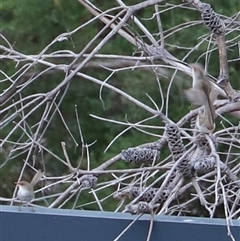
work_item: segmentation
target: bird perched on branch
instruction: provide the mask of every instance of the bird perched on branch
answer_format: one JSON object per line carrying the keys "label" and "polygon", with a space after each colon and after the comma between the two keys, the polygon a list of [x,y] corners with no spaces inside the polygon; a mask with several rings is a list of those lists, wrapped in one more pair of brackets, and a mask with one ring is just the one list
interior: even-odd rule
{"label": "bird perched on branch", "polygon": [[18,187],[18,189],[17,196],[20,201],[26,203],[30,203],[34,198],[34,187],[44,174],[44,173],[39,170],[34,176],[31,181],[30,183],[26,181],[22,181],[16,182],[15,183]]}
{"label": "bird perched on branch", "polygon": [[207,76],[206,72],[200,64],[195,63],[189,65],[192,69],[193,77],[192,88],[185,90],[185,93],[190,102],[195,105],[202,106],[203,106],[203,113],[201,110],[199,113],[196,121],[196,125],[199,130],[204,133],[210,133],[214,131],[215,127],[215,123],[214,121],[216,116],[215,111],[213,104],[214,100],[217,98],[218,92],[218,91],[213,88]]}

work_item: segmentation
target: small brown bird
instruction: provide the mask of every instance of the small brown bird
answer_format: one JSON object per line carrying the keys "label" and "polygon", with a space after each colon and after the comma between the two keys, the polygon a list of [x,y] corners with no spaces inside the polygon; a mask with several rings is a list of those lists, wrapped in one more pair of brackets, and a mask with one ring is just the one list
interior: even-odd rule
{"label": "small brown bird", "polygon": [[193,75],[193,79],[192,88],[185,90],[185,93],[190,102],[191,102],[195,105],[204,106],[204,108],[203,112],[199,112],[196,122],[196,125],[199,130],[204,133],[212,133],[215,128],[215,122],[214,124],[215,116],[215,110],[213,104],[214,101],[217,97],[218,93],[212,86],[208,78],[206,73],[203,68],[200,64],[194,63],[196,64],[190,64],[191,69],[192,67]]}
{"label": "small brown bird", "polygon": [[31,182],[23,181],[15,182],[19,189],[18,188],[17,196],[20,201],[24,203],[30,203],[34,198],[34,187],[36,184],[41,178],[44,174],[44,173],[39,170],[34,176]]}

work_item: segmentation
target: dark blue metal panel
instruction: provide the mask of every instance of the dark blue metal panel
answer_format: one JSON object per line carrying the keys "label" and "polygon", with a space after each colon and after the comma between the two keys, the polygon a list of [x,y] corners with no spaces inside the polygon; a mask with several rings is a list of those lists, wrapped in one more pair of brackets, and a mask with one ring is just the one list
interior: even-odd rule
{"label": "dark blue metal panel", "polygon": [[[57,209],[37,208],[33,213],[31,208],[23,208],[18,212],[18,207],[6,206],[0,206],[0,241],[78,241],[113,241],[131,221],[137,217],[128,214],[92,211],[62,210]],[[229,241],[232,239],[227,235],[226,220],[214,219],[185,217],[161,216],[156,216],[155,219],[151,241]],[[148,233],[150,215],[143,215],[120,239],[120,241],[145,241]],[[232,224],[231,229],[236,241],[240,241],[240,221],[235,220]]]}

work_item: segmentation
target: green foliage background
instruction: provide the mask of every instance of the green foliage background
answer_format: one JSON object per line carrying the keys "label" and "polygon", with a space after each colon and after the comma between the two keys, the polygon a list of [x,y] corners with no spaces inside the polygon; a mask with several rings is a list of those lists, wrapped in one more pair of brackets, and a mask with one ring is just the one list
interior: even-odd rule
{"label": "green foliage background", "polygon": [[[123,130],[122,126],[96,120],[88,115],[92,114],[121,121],[127,120],[131,122],[136,122],[151,115],[127,101],[117,94],[105,89],[102,94],[103,104],[99,98],[99,86],[76,76],[71,83],[67,94],[60,108],[69,128],[80,144],[75,111],[76,104],[80,117],[80,121],[86,144],[98,140],[90,149],[91,164],[93,169],[105,160],[119,153],[122,149],[156,140],[157,138],[132,130],[125,134],[104,154],[104,149],[117,134]],[[61,33],[71,31],[93,17],[78,1],[52,0],[22,0],[18,2],[11,0],[1,0],[0,6],[1,10],[0,17],[0,30],[17,51],[27,54],[37,54],[56,37]],[[152,73],[143,71],[125,71],[116,73],[109,82],[147,104],[153,106],[146,93],[150,95],[158,105],[162,105],[155,77]],[[47,143],[47,147],[59,156],[64,157],[60,145],[61,140],[66,142],[69,155],[74,167],[81,156],[81,147],[77,148],[64,127],[59,116],[55,116],[48,131],[44,137]],[[174,55],[180,59],[186,55],[187,50],[180,49],[175,46],[191,47],[199,42],[199,37],[210,32],[203,24],[196,27],[191,27],[177,32],[167,39],[167,49]],[[87,27],[78,32],[66,41],[55,44],[47,51],[50,52],[64,49],[79,53],[104,25],[99,21],[95,21]],[[12,160],[0,170],[1,174],[1,196],[11,197],[14,187],[13,183],[18,177],[21,166],[18,156],[18,160]],[[161,16],[164,30],[169,29],[181,23],[201,19],[199,12],[178,8],[167,12]],[[169,117],[176,121],[184,115],[191,108],[182,97],[181,88],[187,83],[181,83],[173,86],[170,97],[170,107]],[[136,49],[120,36],[115,36],[100,52],[107,53],[131,55]],[[50,91],[64,75],[59,72],[41,77],[41,81],[31,87],[31,93]],[[239,9],[239,0],[225,1],[211,1],[207,2],[213,4],[213,8],[217,13],[232,17]],[[45,154],[44,159],[47,164],[47,172],[54,174],[69,172],[64,165],[56,166],[52,156]],[[240,88],[239,77],[238,79],[239,62],[233,62],[229,64],[231,78],[238,80],[233,84],[235,88]],[[187,62],[195,62],[206,50],[208,44],[203,44],[188,57]],[[210,71],[212,75],[218,76],[218,53],[214,52],[211,59]],[[86,73],[103,80],[111,73],[101,70],[85,69]],[[9,75],[17,70],[14,63],[7,62],[1,63],[1,69]],[[114,6],[114,1],[102,1],[94,0],[93,3],[103,10]],[[142,18],[151,18],[153,7],[142,10],[135,14]],[[156,21],[143,21],[147,28],[154,33],[158,32]],[[168,79],[160,78],[161,84],[165,94],[169,83]],[[229,59],[233,58],[238,46],[234,46],[229,52]],[[40,115],[42,110],[32,116],[32,125],[38,119],[36,115]],[[10,130],[11,126],[1,131],[1,136],[5,136]],[[126,5],[140,2],[136,0],[126,0]],[[147,123],[159,126],[159,119]],[[125,163],[119,163],[119,168],[124,167]],[[99,38],[92,48],[102,40]],[[227,38],[233,37],[235,33],[231,33]],[[156,130],[155,133],[162,134],[161,130]],[[66,60],[60,59],[56,61],[61,63]],[[25,179],[30,179],[30,175],[26,174]],[[1,156],[1,164],[4,160],[4,155]],[[170,3],[182,3],[175,0]],[[205,61],[202,55],[200,62]],[[1,90],[6,88],[3,83]],[[23,160],[26,155],[21,155]],[[36,66],[41,70],[42,66]]]}

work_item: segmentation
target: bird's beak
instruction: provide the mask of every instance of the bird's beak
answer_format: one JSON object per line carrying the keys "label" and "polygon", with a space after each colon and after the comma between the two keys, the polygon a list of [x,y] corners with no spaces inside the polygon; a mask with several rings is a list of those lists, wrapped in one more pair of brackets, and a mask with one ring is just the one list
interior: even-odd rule
{"label": "bird's beak", "polygon": [[20,183],[18,182],[13,182],[17,185]]}

